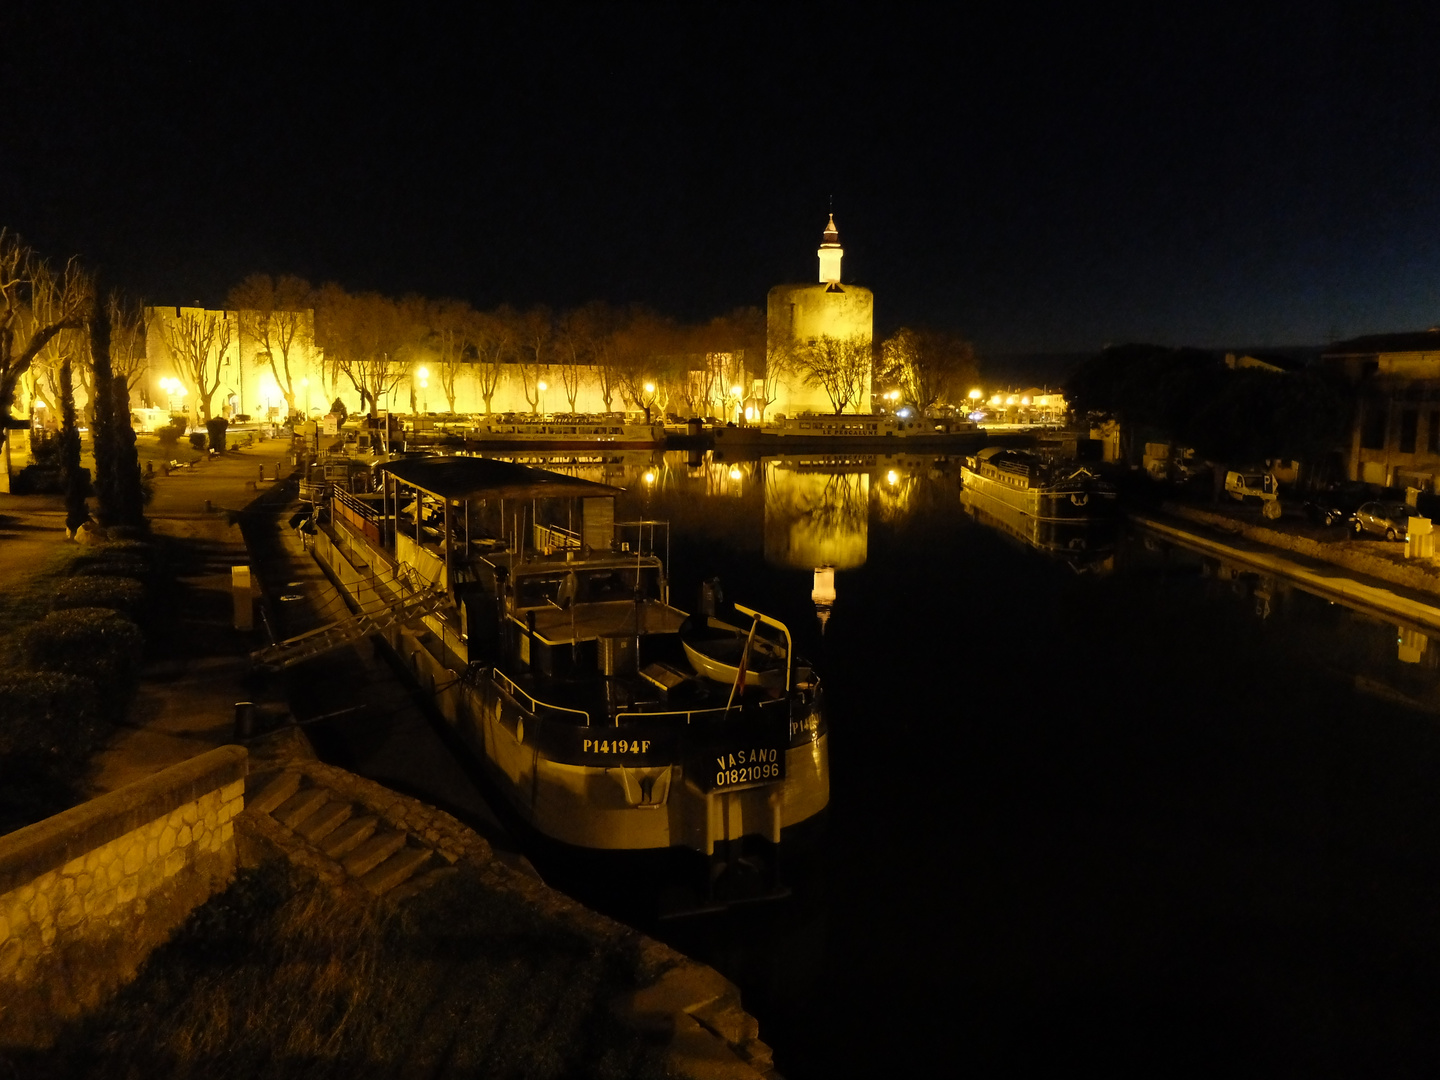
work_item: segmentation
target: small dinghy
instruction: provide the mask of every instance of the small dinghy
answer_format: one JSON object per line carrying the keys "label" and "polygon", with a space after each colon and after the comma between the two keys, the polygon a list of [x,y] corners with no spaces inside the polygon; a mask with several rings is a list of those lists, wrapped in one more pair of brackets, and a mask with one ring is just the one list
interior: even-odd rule
{"label": "small dinghy", "polygon": [[[788,679],[789,632],[787,628],[777,621],[737,604],[736,611],[754,618],[753,626],[736,625],[715,617],[691,616],[681,627],[680,636],[687,658],[698,674],[719,683],[734,685],[738,679],[742,655],[746,656],[744,686],[785,690]],[[762,624],[779,629],[785,636],[785,642],[779,642],[754,632]]]}

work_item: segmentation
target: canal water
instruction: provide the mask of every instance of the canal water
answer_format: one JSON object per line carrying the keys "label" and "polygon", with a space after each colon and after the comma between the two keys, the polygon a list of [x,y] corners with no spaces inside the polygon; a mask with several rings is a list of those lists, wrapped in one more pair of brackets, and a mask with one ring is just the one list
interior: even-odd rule
{"label": "canal water", "polygon": [[[1078,1067],[1125,1075],[1392,1075],[1433,1070],[1440,1048],[1440,688],[1436,651],[1423,635],[1129,529],[1048,534],[967,499],[956,460],[853,455],[731,460],[672,454],[529,461],[627,487],[620,515],[670,521],[672,600],[689,609],[702,579],[719,575],[728,598],[780,616],[823,677],[831,726],[832,801],[824,823],[786,863],[797,890],[791,900],[702,917],[657,920],[648,906],[655,870],[619,861],[536,861],[547,878],[715,966],[739,984],[787,1078],[924,1073],[1024,1075]],[[833,567],[834,599],[817,592],[817,567]]]}

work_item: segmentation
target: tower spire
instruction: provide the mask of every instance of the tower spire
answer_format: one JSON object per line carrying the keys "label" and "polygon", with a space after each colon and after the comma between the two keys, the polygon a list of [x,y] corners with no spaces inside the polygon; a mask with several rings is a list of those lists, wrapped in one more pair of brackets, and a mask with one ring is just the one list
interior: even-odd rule
{"label": "tower spire", "polygon": [[841,261],[844,253],[839,240],[838,230],[831,211],[827,227],[822,236],[822,242],[817,253],[819,258],[819,279],[821,283],[838,284],[841,276]]}

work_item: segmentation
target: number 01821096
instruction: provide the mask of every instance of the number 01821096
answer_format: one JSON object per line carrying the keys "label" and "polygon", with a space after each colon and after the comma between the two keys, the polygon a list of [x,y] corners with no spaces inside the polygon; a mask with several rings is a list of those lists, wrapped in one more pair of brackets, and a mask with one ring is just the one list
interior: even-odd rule
{"label": "number 01821096", "polygon": [[717,789],[776,781],[783,778],[784,755],[782,751],[774,747],[740,750],[717,755],[712,759],[714,770],[712,780],[713,788]]}

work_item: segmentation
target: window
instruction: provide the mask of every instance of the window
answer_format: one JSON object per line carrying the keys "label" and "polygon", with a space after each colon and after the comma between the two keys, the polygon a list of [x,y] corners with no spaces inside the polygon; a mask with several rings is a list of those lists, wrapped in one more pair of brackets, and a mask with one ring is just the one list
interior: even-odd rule
{"label": "window", "polygon": [[1418,409],[1404,409],[1401,415],[1399,452],[1414,454],[1416,446],[1418,423]]}
{"label": "window", "polygon": [[1365,403],[1363,422],[1361,430],[1361,447],[1365,449],[1380,450],[1385,448],[1386,409],[1383,403],[1374,401]]}

